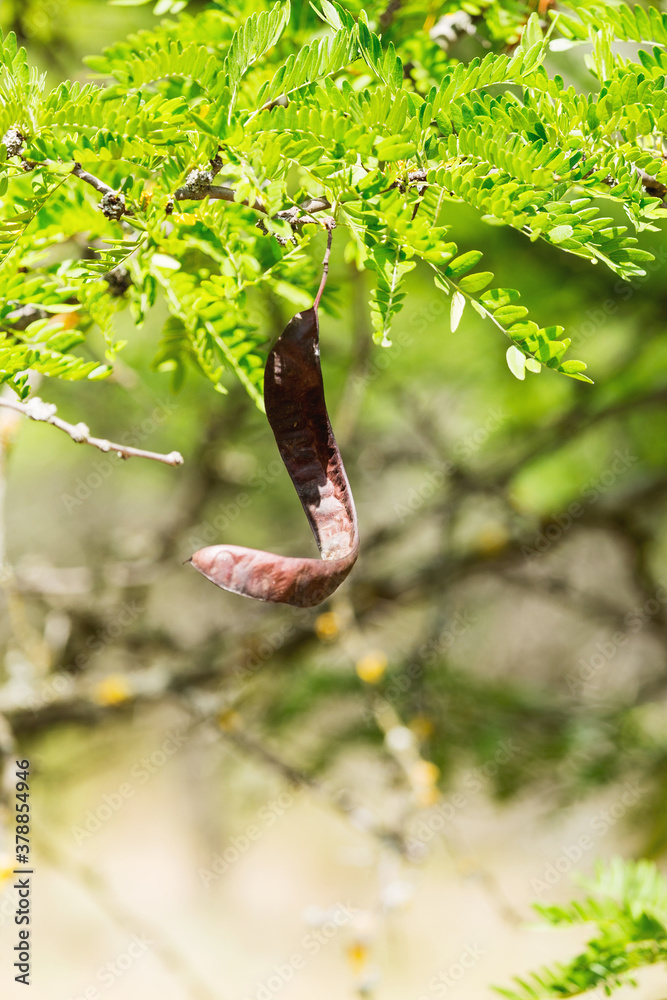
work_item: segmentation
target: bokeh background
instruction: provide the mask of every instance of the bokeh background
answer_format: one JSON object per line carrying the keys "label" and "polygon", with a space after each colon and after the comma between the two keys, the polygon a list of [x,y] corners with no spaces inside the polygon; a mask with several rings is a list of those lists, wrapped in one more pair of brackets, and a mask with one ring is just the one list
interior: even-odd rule
{"label": "bokeh background", "polygon": [[[596,382],[591,387],[545,371],[520,383],[508,372],[500,333],[470,312],[451,335],[448,302],[418,268],[388,349],[371,344],[367,281],[343,260],[344,232],[335,234],[329,315],[322,319],[323,365],[329,408],[357,500],[363,551],[353,575],[324,608],[307,613],[255,604],[215,589],[183,562],[203,543],[224,541],[314,555],[314,544],[264,418],[235,384],[221,397],[194,374],[177,395],[151,363],[166,315],[160,304],[140,333],[125,312],[119,319],[129,343],[112,378],[102,384],[49,384],[39,389],[68,420],[85,420],[97,434],[185,456],[183,469],[120,461],[77,446],[52,428],[2,417],[5,566],[1,612],[0,745],[9,763],[30,757],[34,821],[34,1000],[114,999],[213,1000],[368,996],[380,1000],[483,997],[515,975],[573,953],[581,933],[538,929],[530,903],[571,899],[574,877],[615,854],[663,859],[667,841],[667,418],[666,253],[661,232],[644,236],[657,260],[632,284],[503,227],[489,228],[470,211],[452,204],[446,210],[461,250],[481,248],[499,283],[519,287],[537,321],[562,323]],[[80,58],[153,21],[152,7],[109,7],[100,0],[2,0],[0,23],[16,31],[51,78],[87,75]],[[1,996],[22,995],[10,979],[15,892],[6,878],[0,896]],[[258,302],[270,339],[290,317],[287,303]],[[642,974],[637,1000],[656,1000],[664,994],[663,972]],[[584,71],[561,55],[562,68],[584,89]],[[12,828],[6,811],[0,849],[9,851]]]}

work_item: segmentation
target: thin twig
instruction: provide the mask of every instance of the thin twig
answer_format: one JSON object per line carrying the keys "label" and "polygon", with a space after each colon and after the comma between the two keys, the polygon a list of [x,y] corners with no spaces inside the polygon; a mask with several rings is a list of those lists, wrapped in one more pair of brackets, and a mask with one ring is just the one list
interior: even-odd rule
{"label": "thin twig", "polygon": [[101,194],[116,195],[118,192],[110,186],[101,180],[82,168],[81,163],[75,163],[72,172],[73,174],[92,186]]}
{"label": "thin twig", "polygon": [[[186,200],[201,200],[205,197],[212,199],[223,200],[232,203],[236,201],[236,193],[234,189],[221,185],[214,185],[212,184],[204,189],[199,193],[194,192],[187,185],[177,189],[174,193],[174,198],[179,201]],[[242,204],[264,214],[268,214],[266,209],[262,202],[257,200],[251,203],[248,199],[243,199],[237,204]]]}
{"label": "thin twig", "polygon": [[120,221],[124,215],[130,216],[134,214],[132,210],[127,208],[124,196],[120,191],[114,189],[97,177],[82,168],[81,164],[76,162],[71,173],[78,177],[103,195],[99,206],[107,219]]}
{"label": "thin twig", "polygon": [[307,213],[314,213],[324,211],[331,208],[331,204],[327,198],[323,197],[316,198],[308,199],[305,202],[301,203],[300,208]]}
{"label": "thin twig", "polygon": [[115,452],[123,459],[138,457],[154,460],[172,466],[178,466],[184,463],[182,455],[176,451],[166,454],[153,452],[116,443],[91,436],[88,426],[84,423],[72,424],[56,416],[56,405],[45,402],[35,396],[25,403],[9,398],[0,397],[0,407],[8,408],[22,414],[35,421],[48,423],[60,429],[70,436],[74,442],[87,444],[97,448],[103,452]]}
{"label": "thin twig", "polygon": [[329,268],[329,262],[332,243],[333,230],[336,226],[334,219],[330,219],[325,222],[327,230],[327,245],[323,261],[322,270],[322,276],[319,288],[314,300],[314,310],[318,309],[320,300],[327,280]]}
{"label": "thin twig", "polygon": [[245,754],[260,760],[279,773],[291,784],[308,791],[330,808],[342,815],[356,827],[372,837],[384,846],[396,851],[400,856],[409,856],[409,850],[405,834],[401,829],[386,826],[377,822],[370,810],[362,810],[353,802],[347,792],[343,791],[334,796],[330,795],[317,780],[282,760],[274,751],[269,749],[248,733],[238,730],[225,730],[218,727],[215,732],[225,741],[231,744]]}
{"label": "thin twig", "polygon": [[[176,201],[201,200],[207,197],[211,199],[240,204],[266,215],[269,214],[263,202],[258,199],[251,201],[247,198],[237,202],[235,189],[222,185],[216,185],[206,182],[206,172],[196,172],[200,174],[193,183],[191,178],[182,186],[175,191],[173,196]],[[332,207],[326,197],[308,198],[300,205],[277,213],[276,217],[284,219],[293,226],[302,225],[309,221],[316,221],[307,217],[311,214],[328,210]]]}

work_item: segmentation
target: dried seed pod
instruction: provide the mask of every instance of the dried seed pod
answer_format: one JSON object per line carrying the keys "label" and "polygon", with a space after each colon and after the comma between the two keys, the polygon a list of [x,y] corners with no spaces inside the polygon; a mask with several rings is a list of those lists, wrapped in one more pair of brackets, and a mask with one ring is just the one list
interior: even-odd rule
{"label": "dried seed pod", "polygon": [[303,506],[321,555],[321,559],[288,557],[232,545],[216,545],[203,548],[192,556],[191,562],[204,576],[223,589],[260,600],[306,607],[317,605],[331,595],[348,575],[358,556],[359,544],[356,514],[353,498],[326,408],[320,362],[318,308],[327,275],[331,238],[330,228],[321,284],[313,306],[292,318],[269,354],[265,370],[264,396],[267,416],[284,463]]}

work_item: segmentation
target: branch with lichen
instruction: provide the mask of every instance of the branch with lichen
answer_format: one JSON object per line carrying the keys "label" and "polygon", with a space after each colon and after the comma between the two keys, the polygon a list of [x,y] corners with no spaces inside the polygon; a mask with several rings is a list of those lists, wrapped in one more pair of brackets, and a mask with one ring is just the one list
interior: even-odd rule
{"label": "branch with lichen", "polygon": [[[267,208],[260,199],[251,200],[247,199],[237,200],[237,193],[233,188],[223,185],[217,185],[212,182],[223,164],[220,158],[216,157],[211,163],[211,170],[194,169],[189,173],[184,184],[175,191],[173,196],[176,201],[197,200],[208,198],[241,204],[265,215],[269,214]],[[316,221],[311,214],[331,209],[331,205],[327,198],[309,198],[300,205],[276,213],[275,218],[285,220],[294,228]]]}
{"label": "branch with lichen", "polygon": [[184,460],[180,452],[175,451],[165,454],[150,451],[112,442],[108,440],[91,436],[89,427],[84,423],[72,424],[57,416],[57,407],[34,396],[25,403],[9,398],[0,397],[0,407],[9,408],[33,420],[50,424],[65,432],[76,443],[88,444],[106,453],[115,451],[122,460],[134,457],[146,458],[172,466],[182,465]]}
{"label": "branch with lichen", "polygon": [[105,217],[109,219],[120,220],[124,214],[133,214],[127,208],[123,194],[84,169],[79,163],[75,163],[72,172],[76,176],[90,185],[102,195],[100,207]]}

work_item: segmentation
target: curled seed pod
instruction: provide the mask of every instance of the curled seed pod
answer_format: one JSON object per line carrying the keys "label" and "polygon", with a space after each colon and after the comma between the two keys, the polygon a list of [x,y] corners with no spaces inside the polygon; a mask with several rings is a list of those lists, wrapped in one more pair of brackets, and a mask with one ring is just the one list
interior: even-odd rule
{"label": "curled seed pod", "polygon": [[326,408],[320,362],[318,308],[327,275],[332,231],[330,227],[321,285],[313,306],[292,318],[269,354],[265,370],[264,394],[267,417],[274,434],[280,454],[303,506],[321,555],[321,559],[288,557],[232,545],[214,545],[198,550],[190,561],[204,576],[223,589],[260,600],[303,607],[315,606],[331,595],[348,575],[358,556],[359,544],[357,521],[353,498]]}

